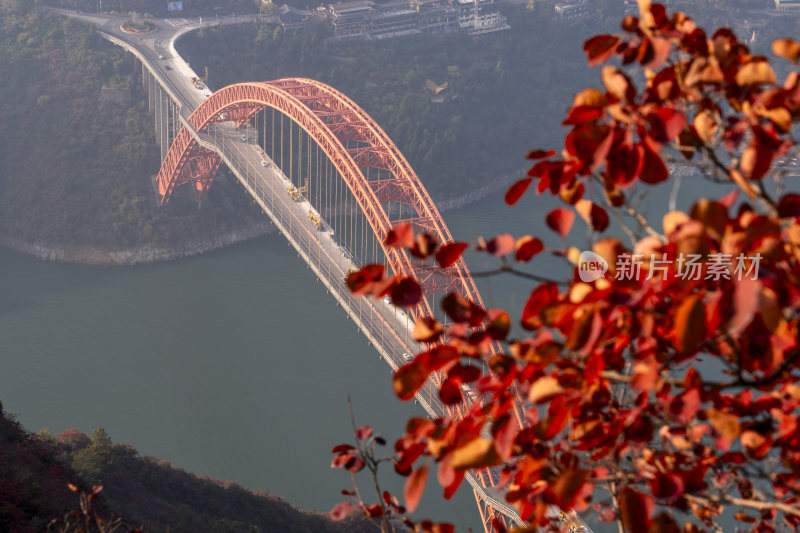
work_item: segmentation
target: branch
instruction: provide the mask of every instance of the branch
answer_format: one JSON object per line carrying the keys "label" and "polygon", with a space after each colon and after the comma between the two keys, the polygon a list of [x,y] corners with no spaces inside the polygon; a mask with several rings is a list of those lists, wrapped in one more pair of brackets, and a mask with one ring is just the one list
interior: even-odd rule
{"label": "branch", "polygon": [[551,283],[559,285],[568,285],[570,281],[560,281],[518,270],[509,265],[502,265],[494,270],[479,272],[472,272],[471,274],[473,278],[480,277],[488,277],[506,273],[520,277],[544,283]]}
{"label": "branch", "polygon": [[719,496],[701,497],[690,494],[683,494],[683,498],[691,502],[707,506],[718,504],[729,504],[761,511],[774,510],[782,511],[784,514],[800,517],[800,507],[779,502],[769,502],[725,496]]}

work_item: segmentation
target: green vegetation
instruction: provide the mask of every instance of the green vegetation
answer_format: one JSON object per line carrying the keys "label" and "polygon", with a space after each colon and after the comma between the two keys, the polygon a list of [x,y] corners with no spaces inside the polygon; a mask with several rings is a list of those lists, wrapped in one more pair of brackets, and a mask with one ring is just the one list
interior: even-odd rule
{"label": "green vegetation", "polygon": [[[0,8],[0,69],[3,73],[0,99],[0,236],[44,243],[114,247],[147,244],[170,244],[237,228],[263,218],[232,180],[220,179],[202,210],[198,211],[190,193],[165,209],[157,208],[150,178],[159,170],[159,151],[154,139],[153,120],[147,110],[147,98],[140,85],[139,73],[130,55],[98,38],[93,28],[52,13],[35,11],[20,1]],[[125,98],[103,99],[101,87],[120,89]]]}
{"label": "green vegetation", "polygon": [[183,532],[210,531],[227,533],[272,531],[276,532],[365,533],[376,530],[366,519],[337,523],[320,514],[300,511],[277,497],[254,493],[232,483],[197,477],[163,461],[150,457],[143,458],[129,445],[114,443],[101,427],[88,436],[72,429],[55,436],[45,429],[37,436],[26,432],[13,418],[3,414],[0,406],[0,531],[27,532],[44,531],[50,519],[59,519],[69,510],[77,507],[77,497],[66,487],[69,482],[87,490],[94,485],[103,485],[97,509],[100,516],[108,516],[112,510],[130,525],[145,525],[145,531],[164,531]]}

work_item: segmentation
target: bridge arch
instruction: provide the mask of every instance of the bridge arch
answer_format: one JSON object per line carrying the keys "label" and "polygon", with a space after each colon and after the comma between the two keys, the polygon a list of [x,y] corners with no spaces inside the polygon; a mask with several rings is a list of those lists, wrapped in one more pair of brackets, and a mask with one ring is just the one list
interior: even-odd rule
{"label": "bridge arch", "polygon": [[[404,156],[375,121],[348,97],[326,84],[306,78],[287,78],[273,81],[240,83],[228,86],[211,95],[189,117],[188,122],[197,133],[207,132],[212,125],[225,122],[233,122],[241,127],[251,122],[257,114],[268,107],[280,112],[305,131],[331,162],[358,204],[394,273],[398,275],[416,277],[429,294],[456,291],[482,306],[481,298],[462,259],[445,271],[421,264],[402,250],[386,247],[383,243],[390,229],[399,222],[407,222],[417,229],[432,233],[442,242],[452,242],[452,237],[429,194]],[[183,127],[166,155],[157,178],[157,186],[162,204],[167,203],[177,187],[190,183],[200,196],[206,194],[222,161],[217,154],[203,147],[187,128]],[[414,210],[411,217],[391,218],[391,212],[384,207],[388,201],[400,201]],[[415,317],[434,314],[432,303],[425,297],[412,312]],[[364,170],[370,167],[383,170],[384,178],[370,180]]]}

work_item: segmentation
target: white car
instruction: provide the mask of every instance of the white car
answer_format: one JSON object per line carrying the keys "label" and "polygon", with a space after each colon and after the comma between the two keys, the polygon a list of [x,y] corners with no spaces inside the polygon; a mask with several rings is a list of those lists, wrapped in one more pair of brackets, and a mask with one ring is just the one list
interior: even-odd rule
{"label": "white car", "polygon": [[204,92],[204,97],[207,98],[208,98],[212,95],[210,93],[206,92],[205,94]]}
{"label": "white car", "polygon": [[269,163],[267,161],[263,160],[261,160],[261,165],[264,167],[269,167]]}
{"label": "white car", "polygon": [[247,136],[245,135],[241,135],[240,137],[241,141],[247,141]]}
{"label": "white car", "polygon": [[402,355],[403,360],[407,362],[409,362],[413,360],[412,356],[407,353],[404,352]]}

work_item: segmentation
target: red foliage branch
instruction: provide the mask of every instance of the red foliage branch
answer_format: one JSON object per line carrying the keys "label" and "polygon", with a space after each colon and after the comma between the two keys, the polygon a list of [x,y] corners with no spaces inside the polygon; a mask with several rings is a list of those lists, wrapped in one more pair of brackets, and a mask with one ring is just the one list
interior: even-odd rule
{"label": "red foliage branch", "polygon": [[[735,519],[759,532],[800,528],[800,385],[798,381],[800,309],[800,194],[784,193],[781,161],[798,148],[793,132],[800,117],[800,73],[793,71],[779,84],[768,58],[751,54],[728,28],[709,35],[682,12],[669,14],[663,5],[640,0],[640,17],[627,16],[622,23],[623,34],[595,36],[584,44],[589,66],[600,65],[603,88],[588,88],[576,94],[563,124],[570,126],[562,151],[531,151],[532,168],[506,195],[508,205],[521,201],[529,189],[558,196],[566,205],[547,214],[546,225],[566,240],[577,218],[584,220],[596,237],[590,254],[574,248],[547,249],[538,237],[501,235],[475,248],[504,259],[497,272],[520,272],[512,263],[524,264],[547,252],[571,261],[571,279],[538,283],[519,317],[525,336],[512,338],[509,313],[484,309],[454,293],[444,298],[441,306],[451,325],[447,329],[432,316],[418,319],[413,336],[430,347],[396,372],[393,385],[399,398],[411,399],[432,373],[442,372],[441,400],[447,404],[463,402],[460,385],[468,382],[480,395],[461,416],[411,420],[395,447],[397,473],[410,476],[411,499],[415,504],[432,460],[447,498],[461,485],[466,469],[500,465],[506,497],[527,523],[555,527],[545,513],[551,506],[582,511],[592,507],[604,521],[617,521],[631,533],[712,531],[721,512],[732,507]],[[687,212],[672,211],[658,225],[638,211],[626,194],[635,186],[657,185],[671,178],[666,161],[674,155],[732,189],[720,199],[698,199]],[[415,280],[396,280],[373,264],[350,276],[348,282],[354,292],[377,297],[390,293],[394,304],[409,307],[422,296]],[[391,245],[405,248],[422,261],[432,256],[445,268],[467,248],[463,243],[440,244],[401,225],[392,234]],[[773,53],[796,64],[800,58],[800,43],[784,38],[773,43]],[[611,225],[611,213],[631,238],[630,247],[603,234]],[[699,359],[712,362],[722,376],[701,376]],[[639,87],[628,73],[638,68],[645,83]],[[521,407],[526,423],[520,428],[513,415]],[[627,68],[605,64],[614,58]],[[502,354],[491,348],[500,341]]]}

